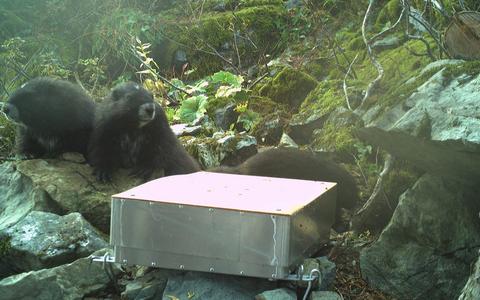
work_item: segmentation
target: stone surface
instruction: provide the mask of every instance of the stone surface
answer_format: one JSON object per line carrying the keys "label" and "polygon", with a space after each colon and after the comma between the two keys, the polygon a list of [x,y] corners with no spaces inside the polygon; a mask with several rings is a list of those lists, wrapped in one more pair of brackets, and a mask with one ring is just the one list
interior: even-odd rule
{"label": "stone surface", "polygon": [[48,268],[71,262],[79,258],[87,256],[99,249],[106,248],[108,244],[94,227],[89,224],[79,213],[74,213],[64,216],[60,216],[52,213],[32,211],[16,224],[5,230],[0,232],[0,234],[10,237],[10,246],[8,252],[0,257],[0,278],[15,274],[33,270]]}
{"label": "stone surface", "polygon": [[255,295],[255,300],[296,300],[297,298],[296,293],[293,291],[289,289],[285,288],[282,288],[278,289],[266,291],[256,296]]}
{"label": "stone surface", "polygon": [[43,206],[42,203],[45,203],[44,194],[35,189],[32,182],[29,178],[21,173],[16,171],[15,163],[11,162],[0,164],[0,195],[2,195],[0,198],[0,231],[1,231],[17,222],[37,206]]}
{"label": "stone surface", "polygon": [[277,146],[279,147],[290,148],[299,148],[298,144],[288,135],[284,133],[285,134],[282,134],[281,138]]}
{"label": "stone surface", "polygon": [[[442,70],[429,79],[410,96],[405,102],[400,104],[383,114],[365,128],[359,129],[358,134],[362,139],[379,146],[401,159],[407,160],[429,173],[456,178],[477,183],[480,176],[480,108],[478,102],[478,92],[480,88],[480,74],[474,77],[460,76],[449,81],[443,75]],[[428,155],[419,155],[419,153],[428,153]]]}
{"label": "stone surface", "polygon": [[309,143],[312,137],[312,132],[316,129],[322,128],[327,118],[327,115],[320,112],[310,112],[307,114],[304,112],[297,114],[293,116],[289,124],[287,132],[294,141],[299,144],[305,144]]}
{"label": "stone surface", "polygon": [[193,154],[193,155],[204,169],[215,167],[221,164],[230,165],[235,165],[240,163],[256,153],[257,153],[257,143],[255,137],[249,135],[245,133],[222,133],[220,132],[213,135],[213,137],[190,139],[185,145],[189,153]]}
{"label": "stone surface", "polygon": [[345,299],[338,294],[338,293],[330,291],[314,291],[311,293],[310,300],[342,300]]}
{"label": "stone surface", "polygon": [[459,300],[475,300],[480,299],[480,259],[478,259],[470,276],[466,284],[463,289],[461,294],[458,299]]}
{"label": "stone surface", "polygon": [[162,300],[169,300],[175,299],[184,300],[192,299],[205,300],[215,300],[236,299],[234,300],[252,299],[260,292],[274,288],[275,283],[267,280],[257,278],[253,278],[196,272],[185,272],[187,273],[169,276]]}
{"label": "stone surface", "polygon": [[[13,201],[33,203],[29,206],[36,206],[36,210],[49,211],[61,214],[73,212],[78,212],[93,225],[104,232],[109,232],[110,220],[110,196],[114,194],[128,189],[141,183],[140,179],[127,176],[128,170],[119,170],[115,172],[112,184],[103,184],[98,182],[92,174],[92,169],[87,165],[62,160],[50,159],[35,159],[15,162],[13,166],[17,171],[10,172],[5,184],[0,184],[0,189],[9,187],[8,181],[13,181],[23,178],[24,185],[19,185],[14,192],[10,191]],[[12,168],[8,162],[0,166],[0,172],[8,172],[7,170]],[[22,190],[21,187],[28,187],[31,191]]]}
{"label": "stone surface", "polygon": [[[14,275],[6,278],[0,281],[0,298],[3,300],[67,300],[82,299],[86,296],[96,292],[104,290],[109,284],[110,280],[103,268],[101,263],[91,263],[90,258],[82,258],[70,264],[63,265],[58,267]],[[102,255],[108,250],[104,249],[96,252],[95,255]],[[119,274],[119,269],[112,265],[114,274]]]}
{"label": "stone surface", "polygon": [[220,109],[215,110],[215,125],[224,130],[229,130],[231,125],[236,123],[239,113],[235,111],[235,109],[237,105],[235,103],[231,103]]}
{"label": "stone surface", "polygon": [[452,299],[457,298],[469,275],[471,263],[477,258],[478,245],[480,245],[480,221],[478,217],[480,206],[478,199],[478,191],[472,190],[466,185],[447,179],[427,174],[421,177],[414,186],[403,194],[389,224],[376,242],[361,252],[360,263],[362,273],[372,287],[378,288],[400,299]]}
{"label": "stone surface", "polygon": [[157,299],[161,299],[164,290],[167,282],[167,277],[178,272],[162,269],[153,269],[139,276],[132,281],[127,283],[125,291],[121,293],[121,298],[125,300],[138,300]]}
{"label": "stone surface", "polygon": [[336,267],[335,263],[329,260],[328,257],[324,256],[323,257],[319,257],[315,260],[317,260],[319,264],[319,270],[321,274],[322,278],[320,279],[322,279],[318,287],[318,290],[329,290],[334,287],[333,286],[336,275]]}
{"label": "stone surface", "polygon": [[191,126],[188,124],[176,124],[171,126],[172,130],[177,137],[184,136],[194,136],[201,132],[202,128],[202,126],[201,125]]}

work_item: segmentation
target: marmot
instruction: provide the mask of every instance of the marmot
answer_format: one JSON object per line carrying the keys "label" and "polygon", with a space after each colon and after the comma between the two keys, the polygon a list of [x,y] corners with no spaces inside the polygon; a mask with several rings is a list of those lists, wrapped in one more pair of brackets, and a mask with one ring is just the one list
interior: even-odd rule
{"label": "marmot", "polygon": [[65,152],[79,152],[85,155],[87,149],[89,138],[93,125],[95,104],[92,99],[78,86],[67,81],[44,77],[40,77],[30,81],[14,92],[3,107],[3,111],[10,120],[17,124],[16,143],[16,153],[30,158],[47,157],[52,157]]}
{"label": "marmot", "polygon": [[350,209],[355,207],[359,200],[358,190],[354,177],[340,165],[330,160],[316,156],[310,152],[296,149],[284,149],[276,148],[260,152],[251,157],[238,166],[232,167],[222,166],[210,169],[207,171],[226,173],[286,178],[309,180],[335,182],[338,184],[337,195],[337,216],[340,212],[340,208],[345,208]]}
{"label": "marmot", "polygon": [[177,174],[191,173],[200,170],[198,163],[189,155],[172,131],[168,123],[165,113],[159,104],[155,102],[152,93],[135,83],[127,82],[116,86],[97,109],[95,119],[94,127],[89,146],[89,162],[94,168],[94,173],[98,180],[105,182],[111,180],[112,172],[120,167],[133,169],[131,174],[140,177],[145,181],[151,178],[154,171],[163,169],[165,176]]}

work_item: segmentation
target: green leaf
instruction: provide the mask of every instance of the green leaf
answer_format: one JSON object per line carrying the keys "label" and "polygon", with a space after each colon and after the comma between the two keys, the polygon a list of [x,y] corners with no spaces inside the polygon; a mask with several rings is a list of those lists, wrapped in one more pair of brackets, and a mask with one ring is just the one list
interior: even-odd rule
{"label": "green leaf", "polygon": [[178,109],[176,117],[182,122],[186,122],[190,123],[199,118],[203,116],[206,112],[206,106],[208,102],[207,96],[203,95],[196,96],[190,97],[183,101],[179,109]]}
{"label": "green leaf", "polygon": [[235,87],[241,87],[242,82],[243,84],[244,79],[243,77],[239,75],[235,75],[229,72],[224,71],[220,71],[212,75],[211,79],[213,83],[229,84]]}
{"label": "green leaf", "polygon": [[227,86],[220,86],[217,91],[215,95],[215,98],[218,98],[234,96],[237,92],[241,91],[241,87]]}

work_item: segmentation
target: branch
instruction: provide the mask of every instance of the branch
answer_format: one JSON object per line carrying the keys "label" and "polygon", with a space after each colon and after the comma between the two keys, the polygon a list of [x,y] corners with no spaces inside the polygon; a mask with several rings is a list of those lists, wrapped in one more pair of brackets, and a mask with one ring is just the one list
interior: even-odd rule
{"label": "branch", "polygon": [[379,63],[374,54],[370,43],[366,37],[366,27],[368,18],[370,15],[373,7],[376,1],[374,0],[370,0],[362,25],[362,36],[365,44],[367,48],[367,52],[370,59],[372,63],[375,67],[377,69],[378,75],[368,86],[366,90],[365,94],[361,102],[360,106],[364,105],[370,94],[372,90],[378,83],[382,79],[384,74],[384,70],[381,64]]}
{"label": "branch", "polygon": [[368,200],[366,202],[361,209],[356,212],[356,216],[361,214],[369,208],[378,198],[378,197],[383,190],[383,182],[386,176],[390,171],[392,167],[395,160],[395,158],[389,154],[387,154],[384,165],[384,167],[377,180],[376,184],[372,193]]}
{"label": "branch", "polygon": [[[166,78],[160,74],[150,66],[148,64],[144,64],[146,68],[147,68],[154,73],[163,81],[175,89],[184,93],[189,96],[191,96],[191,94],[182,88],[179,87],[175,85]],[[143,61],[141,57],[136,53],[135,49],[132,50],[133,54],[139,61],[143,63]]]}
{"label": "branch", "polygon": [[346,100],[347,106],[349,110],[352,110],[349,99],[347,88],[347,84],[346,82],[353,65],[357,59],[359,54],[357,53],[355,57],[350,64],[344,78],[343,84],[343,88]]}

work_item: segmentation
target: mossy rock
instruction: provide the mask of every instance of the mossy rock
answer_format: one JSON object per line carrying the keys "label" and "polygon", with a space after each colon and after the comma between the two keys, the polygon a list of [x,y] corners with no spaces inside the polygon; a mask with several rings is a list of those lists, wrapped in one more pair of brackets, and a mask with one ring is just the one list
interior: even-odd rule
{"label": "mossy rock", "polygon": [[388,24],[386,23],[394,24],[400,15],[402,8],[400,1],[401,0],[390,0],[387,4],[383,6],[379,13],[375,23],[376,27],[380,29],[386,26]]}
{"label": "mossy rock", "polygon": [[272,113],[276,111],[280,111],[284,112],[288,111],[287,107],[285,105],[279,104],[275,102],[271,99],[268,97],[260,96],[256,96],[254,95],[249,98],[248,104],[248,108],[264,116],[268,114]]}
{"label": "mossy rock", "polygon": [[310,92],[314,89],[318,82],[311,76],[303,72],[287,67],[280,72],[268,83],[260,89],[260,94],[269,98],[278,103],[287,105],[295,110],[297,110]]}
{"label": "mossy rock", "polygon": [[[286,23],[286,9],[279,1],[261,1],[261,4],[254,5],[252,0],[252,6],[241,6],[234,14],[230,11],[220,12],[206,12],[197,20],[192,21],[191,16],[179,16],[169,11],[161,14],[157,26],[164,36],[175,41],[177,45],[181,45],[186,52],[192,68],[196,70],[192,77],[199,78],[219,70],[231,68],[230,64],[225,62],[225,60],[231,61],[233,65],[239,65],[237,53],[243,66],[255,62],[267,51],[271,51],[278,43],[280,36],[280,24]],[[242,38],[234,39],[233,29],[242,36],[248,33],[251,43]]]}
{"label": "mossy rock", "polygon": [[345,102],[345,98],[341,89],[342,82],[339,80],[327,80],[319,83],[308,95],[305,99],[300,108],[300,113],[304,112],[308,114],[310,112],[314,111],[318,111],[323,114],[327,114],[331,112],[338,107],[342,106]]}

